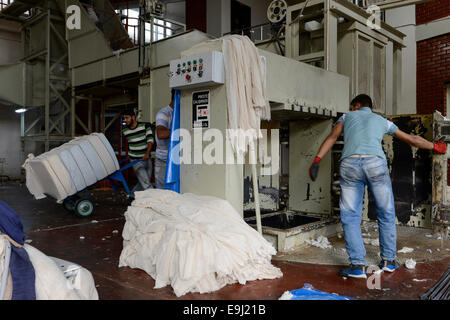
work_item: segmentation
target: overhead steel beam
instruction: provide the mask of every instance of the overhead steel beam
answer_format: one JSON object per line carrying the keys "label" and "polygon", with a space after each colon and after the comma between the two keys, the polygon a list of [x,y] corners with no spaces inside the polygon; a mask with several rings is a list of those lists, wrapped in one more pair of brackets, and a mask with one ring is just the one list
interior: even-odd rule
{"label": "overhead steel beam", "polygon": [[28,132],[30,132],[35,126],[35,125],[43,118],[39,117],[38,118],[37,117],[31,125],[30,123],[30,127],[29,125],[28,129],[24,130],[23,136],[24,135],[28,134]]}
{"label": "overhead steel beam", "polygon": [[75,117],[76,120],[80,125],[86,132],[88,135],[89,133],[89,131],[87,127],[86,126],[76,114]]}
{"label": "overhead steel beam", "polygon": [[[335,12],[339,15],[343,16],[348,19],[352,20],[357,21],[363,24],[366,24],[371,15],[364,10],[360,8],[345,0],[332,0],[332,2],[330,5],[330,10]],[[403,40],[406,35],[389,25],[382,21],[381,20],[380,25],[381,29],[377,30],[376,31],[382,34],[394,42],[403,47],[405,47]]]}
{"label": "overhead steel beam", "polygon": [[54,26],[50,21],[51,30],[52,29],[54,33],[60,41],[65,47],[66,48],[68,48],[68,45],[66,41]]}
{"label": "overhead steel beam", "polygon": [[51,41],[51,26],[50,17],[51,13],[49,8],[47,12],[46,41],[46,49],[47,51],[45,61],[45,115],[44,122],[45,134],[46,138],[45,143],[45,152],[49,151],[49,139],[50,131],[49,133],[50,125],[50,71]]}
{"label": "overhead steel beam", "polygon": [[115,118],[114,116],[113,118],[106,126],[104,130],[105,131],[121,116],[121,113],[117,113],[119,114],[116,114]]}
{"label": "overhead steel beam", "polygon": [[[68,109],[66,110],[61,114],[59,116],[53,124],[51,128],[50,129],[50,134],[55,128],[58,129],[57,126],[59,122],[65,118],[68,113],[72,110]],[[61,130],[60,132],[62,133]]]}
{"label": "overhead steel beam", "polygon": [[338,41],[337,36],[338,26],[337,21],[337,17],[335,13],[331,11],[331,0],[325,0],[324,5],[324,13],[325,17],[324,21],[325,51],[325,55],[324,68],[330,71],[337,72]]}

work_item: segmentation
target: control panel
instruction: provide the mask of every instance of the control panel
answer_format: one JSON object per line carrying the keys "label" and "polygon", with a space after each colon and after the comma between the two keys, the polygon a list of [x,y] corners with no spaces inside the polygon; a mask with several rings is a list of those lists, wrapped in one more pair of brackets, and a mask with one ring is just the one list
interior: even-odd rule
{"label": "control panel", "polygon": [[215,85],[224,84],[224,64],[223,53],[216,51],[211,51],[196,55],[171,61],[170,66],[170,87],[174,89],[186,89],[191,88],[206,87]]}

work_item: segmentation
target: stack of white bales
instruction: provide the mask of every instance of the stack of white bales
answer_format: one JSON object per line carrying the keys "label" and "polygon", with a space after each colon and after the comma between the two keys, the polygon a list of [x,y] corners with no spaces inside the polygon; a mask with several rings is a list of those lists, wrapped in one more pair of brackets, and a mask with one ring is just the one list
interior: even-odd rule
{"label": "stack of white bales", "polygon": [[26,171],[26,184],[29,191],[36,199],[40,199],[50,196],[60,202],[69,196],[73,195],[103,179],[109,175],[115,172],[120,168],[117,158],[113,149],[106,137],[101,133],[93,133],[93,134],[77,138],[50,151],[35,157],[31,153],[23,166]]}
{"label": "stack of white bales", "polygon": [[180,296],[190,292],[206,293],[218,290],[226,285],[236,283],[244,284],[248,281],[263,279],[274,279],[282,276],[282,271],[271,264],[271,256],[277,253],[271,244],[245,222],[239,214],[227,201],[214,197],[185,194],[181,195],[167,190],[148,189],[142,192],[135,192],[136,199],[125,213],[126,221],[123,232],[124,244],[119,263],[119,267],[127,266],[144,270],[155,279],[155,288],[161,288],[167,285],[171,285],[176,295]]}

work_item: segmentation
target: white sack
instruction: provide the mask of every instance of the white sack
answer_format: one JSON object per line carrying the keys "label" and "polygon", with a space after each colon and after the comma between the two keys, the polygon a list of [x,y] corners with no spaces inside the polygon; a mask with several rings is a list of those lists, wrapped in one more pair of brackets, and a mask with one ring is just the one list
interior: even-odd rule
{"label": "white sack", "polygon": [[79,192],[101,180],[119,169],[119,163],[111,146],[105,136],[100,133],[94,133],[90,135],[76,138],[73,140],[36,157],[30,153],[23,166],[26,171],[26,184],[29,191],[37,199],[41,199],[50,196],[61,202],[66,198]]}
{"label": "white sack", "polygon": [[29,245],[25,244],[24,249],[25,247],[35,271],[35,278],[36,300],[98,300],[98,295],[92,275],[86,268],[80,268],[74,279],[66,279],[64,274],[52,258],[49,257],[37,249]]}
{"label": "white sack", "polygon": [[[54,260],[60,260],[49,257],[37,249],[25,243],[24,247],[34,268],[35,276],[35,280],[36,300],[97,300],[99,299],[94,280],[91,273],[85,268],[75,265],[77,270],[71,277],[67,278]],[[4,256],[7,240],[0,238],[0,283],[1,277],[4,271]],[[7,286],[5,300],[10,300],[12,296],[13,284],[11,276],[9,271],[9,276]]]}
{"label": "white sack", "polygon": [[126,221],[123,232],[124,247],[120,257],[119,267],[127,266],[144,270],[155,279],[155,288],[161,288],[171,284],[176,295],[181,296],[189,292],[205,293],[215,291],[229,284],[238,282],[244,284],[249,281],[282,277],[282,271],[271,264],[271,256],[277,252],[257,231],[250,227],[227,201],[213,197],[190,194],[181,195],[172,191],[153,189],[136,193],[136,199],[125,213]]}

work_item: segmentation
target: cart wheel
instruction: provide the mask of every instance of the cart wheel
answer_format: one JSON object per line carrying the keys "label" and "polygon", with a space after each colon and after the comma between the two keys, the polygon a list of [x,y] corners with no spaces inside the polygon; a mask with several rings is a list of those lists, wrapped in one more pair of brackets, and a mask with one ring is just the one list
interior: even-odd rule
{"label": "cart wheel", "polygon": [[81,199],[81,200],[76,201],[75,206],[75,214],[80,217],[88,217],[93,214],[94,208],[95,208],[93,203],[89,200],[85,199]]}
{"label": "cart wheel", "polygon": [[63,206],[67,211],[72,212],[75,210],[76,201],[80,199],[78,196],[73,196],[66,198],[63,202]]}

